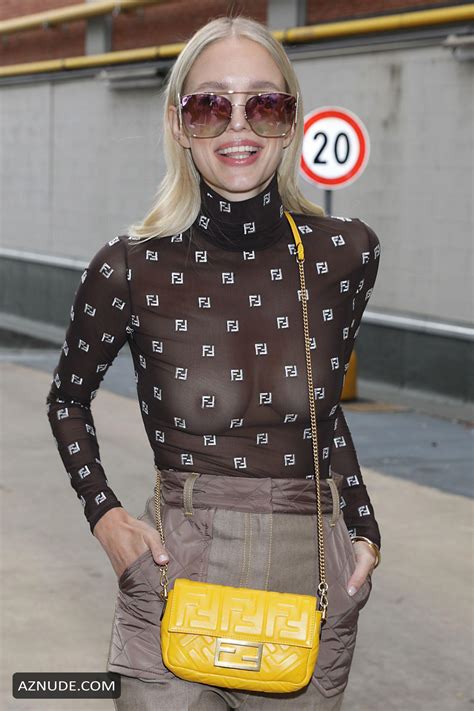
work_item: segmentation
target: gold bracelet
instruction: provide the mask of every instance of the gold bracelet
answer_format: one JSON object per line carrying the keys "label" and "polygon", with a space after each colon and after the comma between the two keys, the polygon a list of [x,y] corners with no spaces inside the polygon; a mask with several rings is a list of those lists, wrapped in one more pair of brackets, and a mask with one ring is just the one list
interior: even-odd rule
{"label": "gold bracelet", "polygon": [[367,538],[363,536],[355,536],[351,539],[353,543],[359,540],[365,541],[374,551],[376,555],[376,561],[373,570],[378,566],[381,560],[381,555],[379,547],[374,542]]}

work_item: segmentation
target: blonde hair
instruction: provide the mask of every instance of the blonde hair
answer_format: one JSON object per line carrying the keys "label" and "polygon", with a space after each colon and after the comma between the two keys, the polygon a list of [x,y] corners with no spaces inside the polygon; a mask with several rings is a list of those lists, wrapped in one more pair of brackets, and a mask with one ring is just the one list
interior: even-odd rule
{"label": "blonde hair", "polygon": [[213,42],[232,36],[243,37],[255,41],[268,50],[286,81],[286,90],[293,95],[300,94],[295,133],[291,142],[284,152],[278,168],[278,186],[284,209],[298,213],[321,216],[325,214],[323,208],[306,199],[297,185],[297,175],[304,132],[304,116],[299,83],[293,68],[281,43],[276,40],[264,25],[250,18],[225,16],[214,19],[196,31],[179,54],[171,70],[164,90],[163,149],[167,171],[157,190],[152,208],[141,222],[129,226],[127,232],[130,237],[141,240],[178,234],[186,231],[194,222],[201,208],[200,175],[194,164],[190,150],[184,148],[174,139],[168,114],[170,105],[178,106],[178,92],[182,93],[182,88],[188,73],[201,52]]}

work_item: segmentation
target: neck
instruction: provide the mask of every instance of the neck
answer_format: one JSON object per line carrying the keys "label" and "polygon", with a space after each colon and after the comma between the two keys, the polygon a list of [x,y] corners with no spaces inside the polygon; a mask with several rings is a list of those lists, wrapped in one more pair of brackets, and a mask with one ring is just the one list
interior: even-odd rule
{"label": "neck", "polygon": [[208,241],[221,248],[233,251],[238,251],[243,249],[256,250],[265,248],[276,243],[286,231],[286,225],[281,198],[279,193],[277,171],[274,175],[267,186],[255,196],[241,201],[230,201],[206,183],[201,176],[200,184],[201,200],[201,208],[193,225]]}

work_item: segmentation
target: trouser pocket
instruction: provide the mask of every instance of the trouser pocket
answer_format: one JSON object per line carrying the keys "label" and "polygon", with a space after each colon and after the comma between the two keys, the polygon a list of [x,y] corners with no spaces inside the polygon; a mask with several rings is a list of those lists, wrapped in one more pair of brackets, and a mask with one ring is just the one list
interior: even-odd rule
{"label": "trouser pocket", "polygon": [[[120,576],[107,665],[108,670],[152,681],[174,676],[163,664],[160,638],[163,603],[160,597],[161,585],[161,566],[156,563],[149,549],[137,558]],[[182,508],[169,506],[163,503],[161,508],[166,549],[169,555],[168,576],[170,589],[178,576],[198,580],[204,579],[207,569],[207,556],[211,535],[213,509],[195,510],[192,516],[186,516]],[[153,495],[147,500],[145,512],[139,518],[156,529]]]}
{"label": "trouser pocket", "polygon": [[154,561],[150,550],[138,558],[124,573],[121,577],[116,600],[107,665],[107,670],[152,681],[157,681],[171,675],[164,665],[161,656],[160,633],[163,604],[158,594],[160,577],[159,567]]}
{"label": "trouser pocket", "polygon": [[323,517],[326,569],[326,577],[328,585],[328,617],[322,628],[320,649],[314,675],[312,681],[326,698],[343,692],[347,684],[356,643],[359,612],[367,602],[371,589],[371,580],[367,579],[354,596],[348,594],[348,582],[355,569],[356,561],[353,546],[341,512],[334,526],[330,526],[327,517]]}

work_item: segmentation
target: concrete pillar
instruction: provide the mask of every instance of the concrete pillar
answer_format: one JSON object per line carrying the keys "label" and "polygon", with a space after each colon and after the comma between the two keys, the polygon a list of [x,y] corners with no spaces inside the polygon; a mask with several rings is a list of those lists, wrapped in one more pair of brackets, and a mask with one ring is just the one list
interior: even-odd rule
{"label": "concrete pillar", "polygon": [[[98,54],[111,51],[112,47],[112,16],[110,14],[88,19],[87,23],[85,47],[85,54],[88,55]],[[98,0],[85,0],[88,2],[95,2]]]}
{"label": "concrete pillar", "polygon": [[299,26],[304,26],[306,23],[306,0],[268,0],[267,25],[270,30],[283,29]]}

